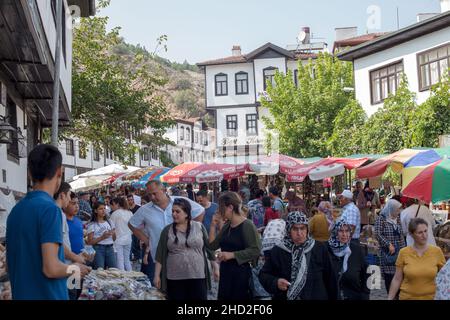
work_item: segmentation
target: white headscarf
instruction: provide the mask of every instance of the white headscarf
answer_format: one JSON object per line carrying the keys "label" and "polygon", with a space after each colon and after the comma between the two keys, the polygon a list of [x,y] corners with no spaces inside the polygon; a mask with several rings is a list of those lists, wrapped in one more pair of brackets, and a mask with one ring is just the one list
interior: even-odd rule
{"label": "white headscarf", "polygon": [[402,206],[402,204],[398,201],[394,199],[390,199],[382,210],[381,215],[385,217],[388,223],[394,224],[394,228],[397,228],[398,224],[397,223],[397,217],[394,217],[394,213],[399,210]]}

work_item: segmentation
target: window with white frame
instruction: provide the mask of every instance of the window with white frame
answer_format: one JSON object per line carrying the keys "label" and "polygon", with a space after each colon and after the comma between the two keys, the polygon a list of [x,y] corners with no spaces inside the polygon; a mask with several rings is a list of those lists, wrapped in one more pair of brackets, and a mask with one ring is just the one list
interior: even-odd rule
{"label": "window with white frame", "polygon": [[180,134],[179,137],[180,135],[180,140],[184,140],[184,126],[181,126],[180,129]]}
{"label": "window with white frame", "polygon": [[246,117],[246,125],[247,135],[257,135],[257,114],[247,114]]}
{"label": "window with white frame", "polygon": [[395,94],[400,84],[402,76],[403,70],[403,60],[383,67],[370,72],[371,88],[371,96],[372,104],[382,103],[391,93]]}
{"label": "window with white frame", "polygon": [[264,69],[263,68],[264,84],[264,91],[268,90],[267,89],[267,84],[270,83],[271,83],[272,86],[275,86],[275,75],[278,69],[278,68],[273,67],[269,67]]}
{"label": "window with white frame", "polygon": [[249,93],[248,86],[248,73],[242,71],[235,74],[235,85],[236,95],[242,95],[247,94]]}
{"label": "window with white frame", "polygon": [[187,127],[186,130],[186,141],[190,142],[191,140],[191,131],[189,127]]}
{"label": "window with white frame", "polygon": [[227,114],[226,119],[227,135],[230,136],[234,137],[237,136],[238,130],[238,128],[237,115],[228,115]]}
{"label": "window with white frame", "polygon": [[227,75],[223,73],[218,73],[220,74],[215,75],[215,95],[218,96],[224,96],[228,95],[228,79],[227,81],[228,76]]}
{"label": "window with white frame", "polygon": [[66,139],[66,155],[73,156],[74,154],[74,141],[71,139]]}
{"label": "window with white frame", "polygon": [[450,60],[450,44],[446,44],[446,45],[438,47],[422,53],[418,53],[418,63],[419,83],[419,87],[420,91],[429,90],[433,85],[439,83],[444,76],[449,74]]}

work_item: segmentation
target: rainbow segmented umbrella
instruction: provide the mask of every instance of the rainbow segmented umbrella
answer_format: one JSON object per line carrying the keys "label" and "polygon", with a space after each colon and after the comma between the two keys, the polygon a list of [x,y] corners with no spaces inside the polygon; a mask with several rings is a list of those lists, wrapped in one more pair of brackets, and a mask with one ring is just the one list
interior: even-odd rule
{"label": "rainbow segmented umbrella", "polygon": [[157,168],[149,172],[145,175],[138,181],[131,185],[137,188],[144,188],[147,183],[147,182],[155,180],[161,180],[159,179],[171,169],[162,167],[161,168]]}
{"label": "rainbow segmented umbrella", "polygon": [[403,191],[403,195],[412,198],[419,199],[427,203],[433,202],[434,203],[450,200],[450,161],[446,156],[445,158],[437,161],[423,169],[407,186]]}
{"label": "rainbow segmented umbrella", "polygon": [[446,157],[450,156],[450,148],[436,148],[438,149],[433,149],[420,153],[413,157],[411,159],[404,163],[404,167],[402,171],[402,189],[405,189],[409,184],[412,181],[424,170],[429,166],[442,159]]}

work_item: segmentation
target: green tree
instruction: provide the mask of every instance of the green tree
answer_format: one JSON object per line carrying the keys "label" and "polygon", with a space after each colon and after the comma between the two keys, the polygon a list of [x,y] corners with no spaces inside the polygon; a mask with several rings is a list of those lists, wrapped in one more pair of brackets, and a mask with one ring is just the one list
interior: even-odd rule
{"label": "green tree", "polygon": [[187,111],[190,115],[193,115],[197,110],[197,100],[195,96],[191,90],[184,90],[177,92],[175,96],[175,103],[178,109]]}
{"label": "green tree", "polygon": [[350,100],[348,104],[340,111],[334,121],[334,129],[332,135],[328,141],[328,145],[330,152],[333,156],[346,156],[363,152],[362,141],[362,130],[367,120],[367,116],[360,104],[355,100]]}
{"label": "green tree", "polygon": [[345,92],[343,88],[353,86],[353,72],[351,63],[341,61],[328,54],[321,53],[315,61],[310,60],[306,65],[298,63],[298,87],[295,86],[291,71],[286,75],[278,72],[275,77],[275,87],[268,83],[267,93],[269,98],[263,98],[261,102],[262,106],[268,108],[271,116],[263,118],[268,129],[279,131],[280,152],[297,157],[329,156],[329,140],[333,133],[334,121],[340,110],[354,99],[352,94]]}
{"label": "green tree", "polygon": [[411,124],[414,120],[412,116],[417,110],[416,94],[410,91],[406,75],[403,75],[401,82],[395,94],[390,94],[388,98],[384,101],[384,106],[377,111],[367,122],[362,131],[363,136],[362,143],[365,152],[372,153],[393,153],[404,148],[413,147],[411,139]]}
{"label": "green tree", "polygon": [[[150,126],[152,130],[150,135],[156,138],[151,141],[163,141],[162,137],[166,130],[172,123],[162,99],[156,92],[157,88],[165,84],[165,80],[149,71],[145,62],[145,57],[139,54],[134,54],[127,60],[113,52],[116,47],[122,43],[119,33],[120,28],[115,28],[107,32],[108,17],[97,16],[92,18],[82,18],[78,27],[74,29],[73,54],[73,76],[72,80],[73,90],[72,109],[73,125],[62,133],[76,136],[100,149],[109,149],[122,161],[126,163],[134,163],[134,155],[143,139],[142,131]],[[122,47],[124,52],[127,47]],[[103,6],[108,4],[107,0]]]}
{"label": "green tree", "polygon": [[439,143],[439,135],[450,134],[450,77],[446,76],[441,82],[432,87],[430,97],[422,104],[418,107],[411,122],[412,142],[415,146],[426,147],[438,147]]}

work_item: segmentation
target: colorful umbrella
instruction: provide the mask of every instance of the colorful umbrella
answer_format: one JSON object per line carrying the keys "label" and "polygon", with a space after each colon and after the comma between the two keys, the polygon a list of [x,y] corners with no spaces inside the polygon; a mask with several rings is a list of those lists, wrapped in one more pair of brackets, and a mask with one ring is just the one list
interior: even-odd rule
{"label": "colorful umbrella", "polygon": [[161,177],[161,181],[165,183],[172,184],[176,184],[180,182],[179,180],[182,175],[195,168],[201,165],[200,163],[196,163],[188,162],[177,166],[170,170],[164,175]]}
{"label": "colorful umbrella", "polygon": [[228,180],[240,177],[244,175],[247,171],[248,165],[219,164],[212,163],[210,164],[203,164],[187,172],[180,177],[179,181],[182,183],[196,183],[217,182],[223,180]]}
{"label": "colorful umbrella", "polygon": [[141,188],[145,187],[148,182],[151,181],[157,180],[159,181],[161,177],[162,176],[167,173],[170,169],[171,168],[158,168],[148,173],[144,176],[138,181],[132,184],[135,188]]}
{"label": "colorful umbrella", "polygon": [[446,157],[450,156],[450,148],[439,148],[426,151],[418,154],[412,158],[404,164],[404,168],[402,172],[402,178],[403,190],[407,187],[412,180],[426,168],[436,162]]}
{"label": "colorful umbrella", "polygon": [[404,196],[421,200],[427,203],[433,202],[434,203],[450,200],[450,190],[449,186],[450,182],[450,160],[446,157],[445,159],[439,160],[427,167],[414,178],[403,191]]}
{"label": "colorful umbrella", "polygon": [[357,178],[361,179],[364,178],[368,178],[377,177],[383,175],[386,170],[390,166],[397,172],[401,172],[405,163],[418,154],[428,150],[404,149],[389,155],[381,158],[366,166],[357,169]]}

